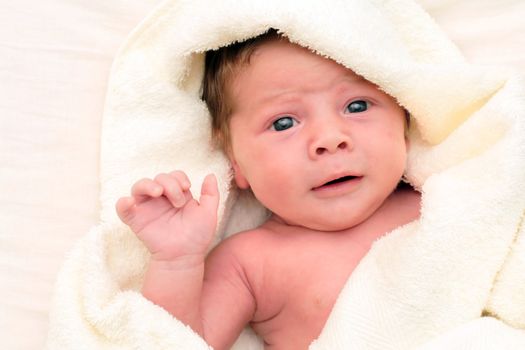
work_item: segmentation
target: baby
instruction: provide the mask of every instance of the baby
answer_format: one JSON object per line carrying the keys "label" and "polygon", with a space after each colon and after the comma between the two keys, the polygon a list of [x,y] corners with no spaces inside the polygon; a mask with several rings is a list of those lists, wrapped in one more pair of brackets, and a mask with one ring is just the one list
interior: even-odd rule
{"label": "baby", "polygon": [[345,282],[376,239],[396,228],[418,218],[420,198],[416,191],[397,187],[405,168],[408,145],[406,135],[406,111],[391,97],[369,82],[343,66],[292,43],[271,31],[263,36],[207,54],[203,94],[213,118],[214,134],[231,161],[236,185],[242,190],[251,190],[255,196],[273,215],[261,226],[226,239],[206,255],[216,228],[219,195],[215,177],[209,174],[204,180],[198,202],[190,193],[190,181],[182,170],[138,181],[132,188],[131,197],[120,198],[116,205],[118,215],[144,243],[151,253],[142,291],[144,296],[190,326],[216,349],[228,349],[248,323],[264,341],[266,349],[304,349],[318,337]]}

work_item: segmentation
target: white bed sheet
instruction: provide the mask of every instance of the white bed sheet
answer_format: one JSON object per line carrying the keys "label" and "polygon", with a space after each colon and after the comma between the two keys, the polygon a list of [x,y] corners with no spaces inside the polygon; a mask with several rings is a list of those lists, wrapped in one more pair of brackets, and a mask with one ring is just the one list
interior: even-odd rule
{"label": "white bed sheet", "polygon": [[17,0],[9,1],[1,0],[0,5],[0,289],[0,349],[42,349],[46,335],[50,298],[55,277],[64,256],[76,240],[98,220],[98,161],[100,125],[107,79],[111,63],[117,49],[127,34],[159,1],[155,0],[114,0],[110,1],[90,0]]}
{"label": "white bed sheet", "polygon": [[[98,161],[100,126],[107,79],[113,57],[127,34],[161,0],[20,0],[0,0],[0,349],[39,349],[43,347],[47,329],[47,318],[54,279],[64,257],[76,240],[98,221]],[[507,64],[525,73],[525,2],[521,0],[420,0],[471,61],[486,64]]]}

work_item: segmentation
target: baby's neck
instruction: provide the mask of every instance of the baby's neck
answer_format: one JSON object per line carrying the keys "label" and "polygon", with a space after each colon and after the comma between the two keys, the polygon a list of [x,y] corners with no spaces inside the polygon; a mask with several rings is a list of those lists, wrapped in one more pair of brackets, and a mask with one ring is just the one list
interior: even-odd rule
{"label": "baby's neck", "polygon": [[343,229],[338,231],[326,231],[314,229],[299,225],[291,224],[278,215],[273,212],[263,227],[275,232],[288,233],[299,232],[303,235],[309,233],[314,234],[347,235],[352,235],[354,240],[358,240],[363,244],[367,246],[379,238],[378,233],[387,233],[399,226],[399,223],[408,223],[418,218],[420,210],[420,193],[411,188],[404,188],[400,189],[396,189],[382,204],[377,210],[364,220],[355,225]]}

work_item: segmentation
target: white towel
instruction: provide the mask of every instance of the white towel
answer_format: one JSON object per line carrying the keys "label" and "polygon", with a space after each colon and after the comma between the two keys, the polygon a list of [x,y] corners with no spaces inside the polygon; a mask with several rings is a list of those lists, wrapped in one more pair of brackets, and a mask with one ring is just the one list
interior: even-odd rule
{"label": "white towel", "polygon": [[[199,96],[203,67],[203,52],[260,34],[275,27],[291,40],[339,62],[381,87],[411,112],[414,120],[410,133],[411,146],[406,176],[422,193],[422,210],[420,220],[399,228],[377,241],[348,280],[319,338],[311,345],[310,349],[464,349],[525,348],[525,104],[525,79],[510,70],[470,65],[421,8],[409,0],[220,0],[166,0],[134,31],[120,51],[112,69],[102,132],[101,159],[101,224],[90,231],[68,257],[57,283],[48,342],[48,349],[207,349],[205,341],[162,309],[142,297],[139,292],[148,254],[142,245],[116,217],[114,205],[117,198],[128,193],[133,181],[177,168],[187,171],[193,183],[200,183],[206,174],[213,171],[218,177],[221,196],[217,242],[226,235],[258,225],[266,213],[252,198],[239,195],[229,187],[231,175],[225,156],[211,147],[208,111]],[[235,349],[262,349],[261,342],[248,330],[235,345]]]}

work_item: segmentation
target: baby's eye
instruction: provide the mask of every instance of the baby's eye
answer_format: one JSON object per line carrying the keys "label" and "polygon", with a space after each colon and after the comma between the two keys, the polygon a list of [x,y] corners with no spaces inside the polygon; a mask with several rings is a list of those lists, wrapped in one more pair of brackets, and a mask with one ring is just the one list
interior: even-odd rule
{"label": "baby's eye", "polygon": [[275,120],[272,124],[271,129],[277,131],[282,131],[290,128],[294,126],[297,122],[295,119],[289,116],[285,116]]}
{"label": "baby's eye", "polygon": [[357,101],[353,101],[347,105],[346,110],[347,112],[352,113],[358,113],[363,112],[367,110],[369,106],[369,104],[367,101],[363,100],[355,100]]}

